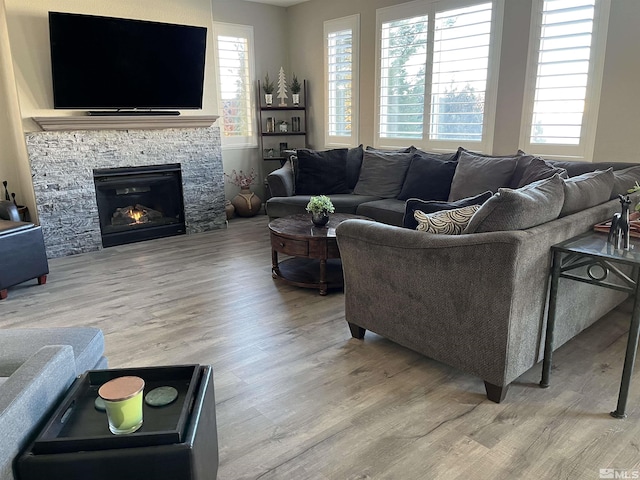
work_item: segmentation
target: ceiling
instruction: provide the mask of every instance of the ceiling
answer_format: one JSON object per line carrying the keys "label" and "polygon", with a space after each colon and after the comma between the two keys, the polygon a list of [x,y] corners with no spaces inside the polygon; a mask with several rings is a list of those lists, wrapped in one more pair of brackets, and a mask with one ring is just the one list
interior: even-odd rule
{"label": "ceiling", "polygon": [[248,0],[256,3],[260,3],[273,5],[283,7],[287,7],[308,1],[310,0]]}

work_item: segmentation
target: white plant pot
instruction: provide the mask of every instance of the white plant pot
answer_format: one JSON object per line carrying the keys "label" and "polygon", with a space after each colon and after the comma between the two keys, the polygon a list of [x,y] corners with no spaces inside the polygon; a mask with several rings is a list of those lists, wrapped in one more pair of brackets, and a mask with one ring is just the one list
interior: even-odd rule
{"label": "white plant pot", "polygon": [[267,106],[271,106],[273,102],[273,94],[265,94],[265,103]]}
{"label": "white plant pot", "polygon": [[293,93],[292,96],[293,105],[296,106],[298,106],[300,102],[300,94]]}

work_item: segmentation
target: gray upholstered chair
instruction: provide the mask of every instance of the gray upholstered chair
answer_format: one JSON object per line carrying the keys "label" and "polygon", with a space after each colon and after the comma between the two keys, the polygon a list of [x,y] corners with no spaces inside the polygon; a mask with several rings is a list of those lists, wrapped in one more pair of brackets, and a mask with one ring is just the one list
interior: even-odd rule
{"label": "gray upholstered chair", "polygon": [[13,203],[2,200],[0,204],[0,300],[5,299],[8,293],[7,288],[32,279],[37,279],[39,284],[45,284],[49,269],[41,227],[27,222],[20,221],[17,209]]}

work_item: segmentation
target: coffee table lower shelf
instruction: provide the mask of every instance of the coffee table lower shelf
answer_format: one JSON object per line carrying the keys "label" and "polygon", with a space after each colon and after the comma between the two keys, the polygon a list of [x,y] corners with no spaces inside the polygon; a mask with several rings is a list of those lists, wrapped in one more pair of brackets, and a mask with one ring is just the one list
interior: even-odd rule
{"label": "coffee table lower shelf", "polygon": [[288,284],[300,287],[308,288],[319,289],[321,295],[326,295],[328,289],[342,289],[344,285],[341,259],[326,259],[325,282],[321,282],[321,264],[322,260],[298,257],[294,257],[279,262],[277,266],[272,269],[272,274],[273,278],[281,280]]}

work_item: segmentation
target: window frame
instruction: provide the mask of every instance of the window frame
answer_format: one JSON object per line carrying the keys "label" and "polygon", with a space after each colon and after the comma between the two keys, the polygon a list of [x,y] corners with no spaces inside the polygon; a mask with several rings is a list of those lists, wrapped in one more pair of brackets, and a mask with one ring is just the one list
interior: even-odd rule
{"label": "window frame", "polygon": [[[360,78],[359,74],[360,58],[360,13],[348,16],[325,21],[323,25],[324,63],[324,126],[325,130],[324,141],[325,147],[355,147],[359,145],[359,92]],[[350,29],[352,32],[352,62],[351,97],[352,101],[351,110],[351,136],[345,136],[331,135],[329,123],[330,121],[329,115],[331,110],[330,102],[329,59],[329,51],[328,38],[331,33]]]}
{"label": "window frame", "polygon": [[530,139],[533,120],[533,111],[534,107],[542,23],[544,0],[533,0],[532,5],[530,35],[519,144],[519,148],[529,154],[542,156],[546,158],[562,160],[593,161],[593,157],[603,77],[610,9],[611,0],[595,0],[595,5],[588,75],[580,140],[578,145],[542,143],[532,143]]}
{"label": "window frame", "polygon": [[[376,63],[375,84],[374,147],[379,148],[389,148],[406,147],[408,141],[417,147],[431,151],[454,151],[460,146],[480,152],[491,152],[493,147],[496,116],[498,80],[500,64],[500,57],[503,28],[504,0],[452,0],[448,1],[436,0],[418,0],[397,5],[376,9]],[[430,140],[431,114],[430,110],[432,89],[435,28],[435,17],[436,13],[492,2],[491,38],[489,46],[489,56],[487,68],[487,76],[483,116],[483,132],[481,141],[447,140]],[[427,40],[427,56],[425,73],[424,113],[422,139],[394,138],[384,138],[380,136],[380,108],[382,27],[383,23],[422,15],[428,15]]]}
{"label": "window frame", "polygon": [[[257,118],[255,101],[254,86],[256,84],[255,65],[255,54],[254,31],[253,26],[220,22],[214,22],[212,30],[213,42],[213,51],[216,79],[216,96],[218,113],[220,117],[221,133],[221,144],[223,150],[230,149],[258,148]],[[249,77],[247,81],[247,100],[248,104],[247,108],[248,116],[247,121],[251,129],[251,134],[247,136],[229,137],[224,137],[224,115],[221,87],[218,36],[229,36],[247,39],[249,57],[247,62]]]}

